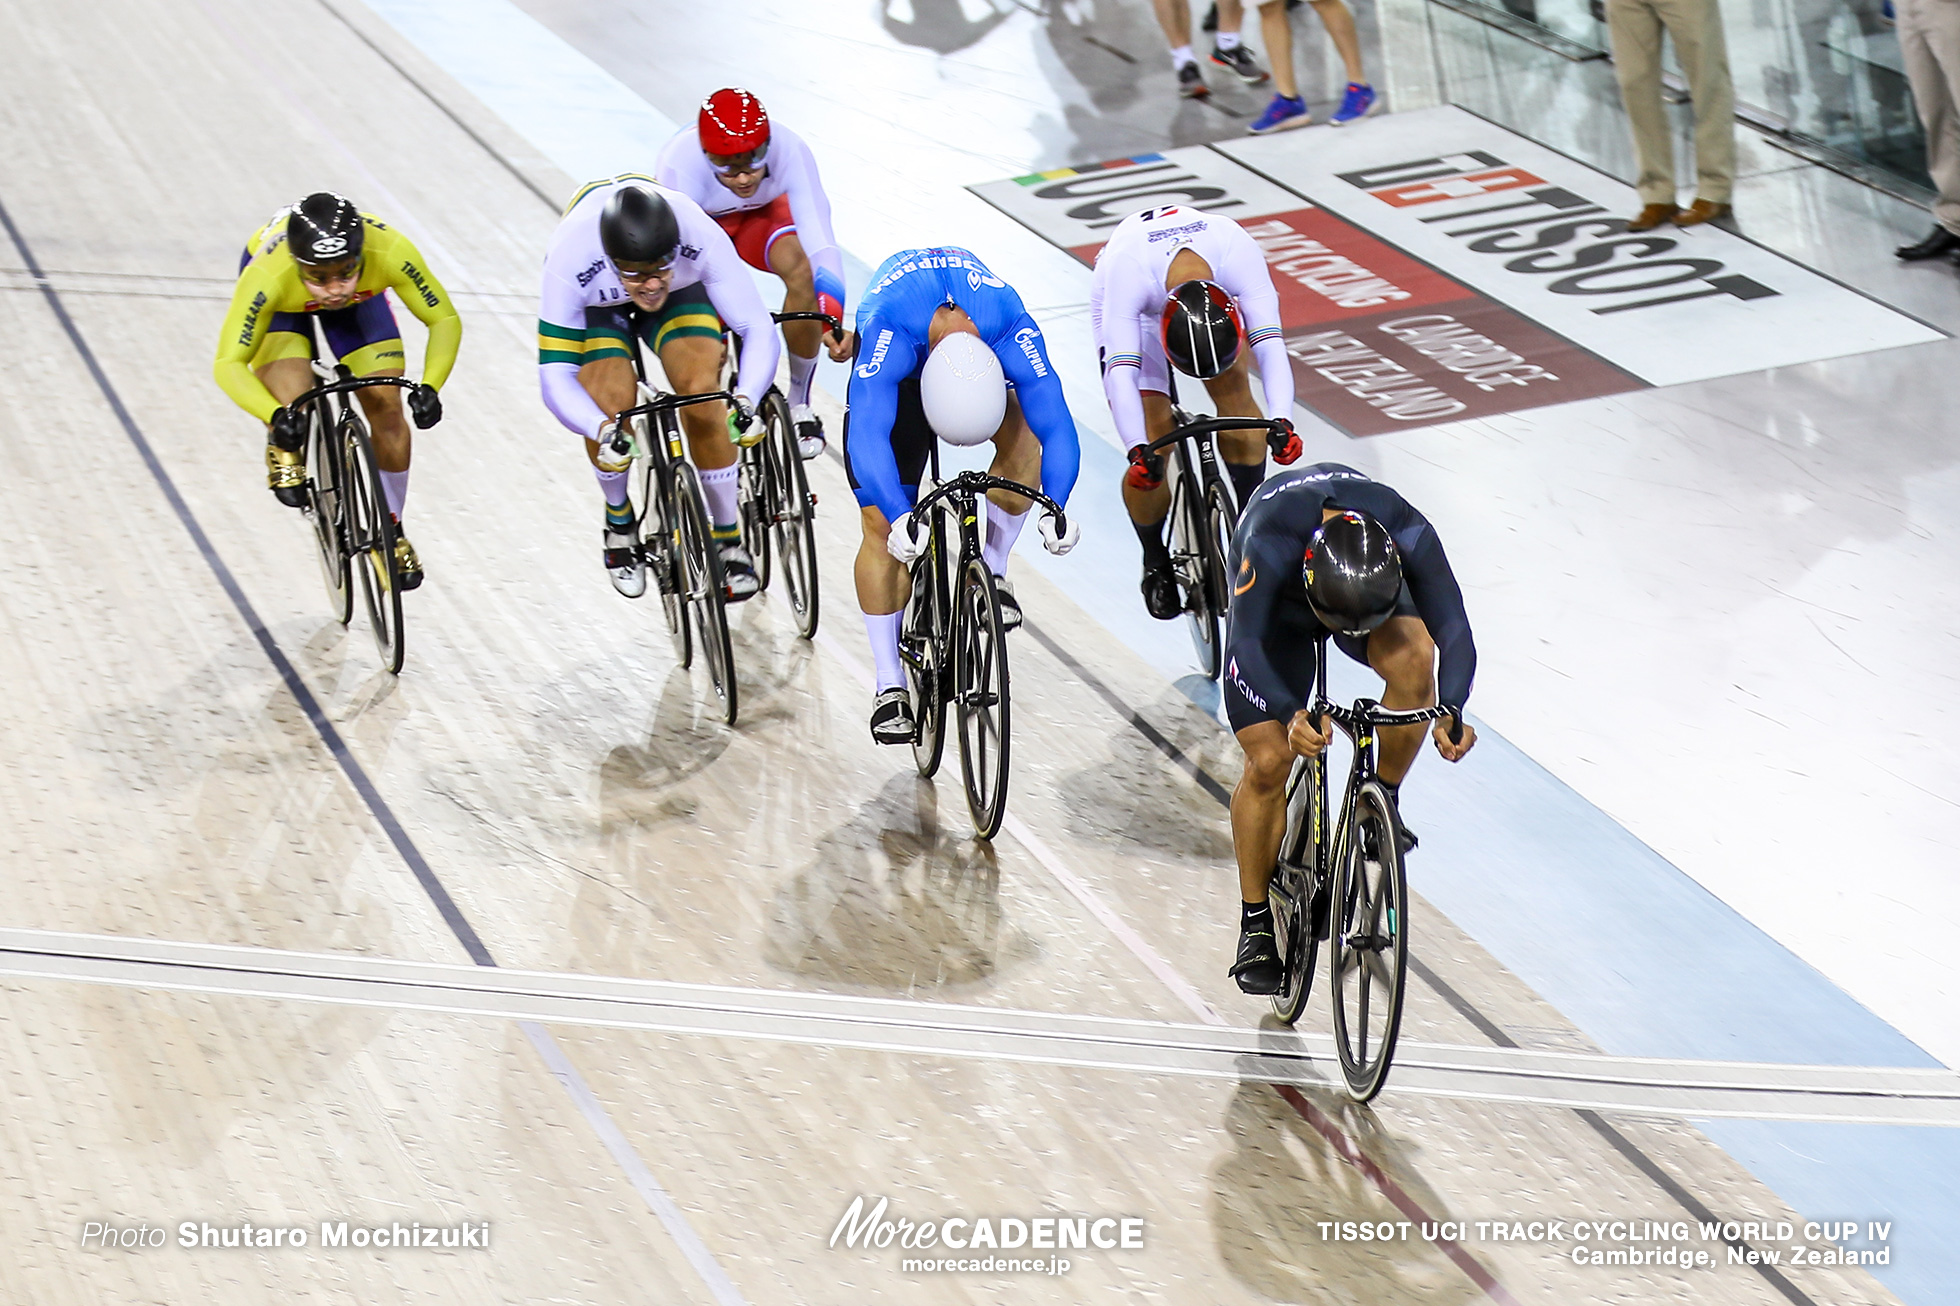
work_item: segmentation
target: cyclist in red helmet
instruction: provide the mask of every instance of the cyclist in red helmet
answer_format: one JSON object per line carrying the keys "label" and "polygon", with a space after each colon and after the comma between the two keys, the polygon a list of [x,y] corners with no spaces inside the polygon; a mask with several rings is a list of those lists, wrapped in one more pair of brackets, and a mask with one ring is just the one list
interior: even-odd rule
{"label": "cyclist in red helmet", "polygon": [[[663,148],[655,168],[659,182],[692,198],[722,226],[747,264],[783,279],[785,312],[825,312],[843,322],[845,293],[840,252],[832,234],[830,209],[811,150],[797,134],[771,121],[759,100],[747,90],[723,87],[704,100],[695,125],[678,133]],[[822,427],[808,400],[821,342],[837,362],[851,357],[852,339],[848,330],[829,334],[816,322],[794,322],[781,327],[789,358],[789,401],[803,457],[812,459],[825,447]]]}

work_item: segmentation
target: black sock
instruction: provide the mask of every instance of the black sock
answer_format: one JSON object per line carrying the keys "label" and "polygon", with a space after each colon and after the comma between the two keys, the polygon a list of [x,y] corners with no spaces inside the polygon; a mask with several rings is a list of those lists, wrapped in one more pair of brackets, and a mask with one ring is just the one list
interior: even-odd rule
{"label": "black sock", "polygon": [[1271,910],[1269,901],[1262,901],[1257,903],[1242,902],[1242,929],[1262,926],[1270,926]]}
{"label": "black sock", "polygon": [[1241,514],[1249,504],[1252,496],[1264,479],[1265,469],[1263,460],[1257,464],[1243,464],[1227,461],[1225,464]]}
{"label": "black sock", "polygon": [[1141,523],[1132,521],[1133,527],[1142,546],[1145,570],[1152,570],[1169,566],[1171,561],[1169,551],[1163,537],[1163,522]]}

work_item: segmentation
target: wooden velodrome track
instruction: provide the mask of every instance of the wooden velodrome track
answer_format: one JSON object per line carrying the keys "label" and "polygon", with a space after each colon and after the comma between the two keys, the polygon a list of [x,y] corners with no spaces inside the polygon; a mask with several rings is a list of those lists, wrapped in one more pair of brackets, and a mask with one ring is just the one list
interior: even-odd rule
{"label": "wooden velodrome track", "polygon": [[[53,8],[0,0],[0,201],[11,237],[0,255],[0,667],[0,827],[8,927],[1162,1021],[1258,1023],[1225,974],[1232,872],[1223,808],[1237,756],[1219,727],[1031,572],[1019,582],[1032,629],[1016,642],[1014,823],[991,849],[970,840],[955,776],[929,786],[866,737],[863,645],[847,595],[854,520],[836,461],[811,466],[823,508],[825,635],[804,645],[774,599],[748,604],[734,624],[746,706],[734,732],[708,722],[704,684],[676,667],[653,608],[618,600],[596,566],[596,500],[583,460],[537,402],[532,341],[535,272],[564,178],[361,10],[301,0]],[[19,1302],[1343,1301],[1890,1302],[1862,1270],[1582,1269],[1544,1244],[1324,1241],[1319,1222],[1550,1216],[1693,1220],[1696,1209],[1798,1219],[1686,1123],[1392,1093],[1366,1112],[1314,1088],[977,1059],[176,991],[165,976],[143,989],[14,978],[1,1016],[0,1299]],[[209,381],[209,360],[240,240],[280,202],[328,186],[409,227],[463,306],[467,335],[441,427],[420,437],[407,521],[431,578],[410,600],[408,671],[381,675],[364,632],[328,622],[304,524],[262,490],[258,431]],[[863,1193],[914,1217],[1091,1213],[1144,1218],[1142,1249],[1079,1252],[1065,1277],[901,1273],[898,1253],[825,1246],[846,1205]],[[1577,1031],[1438,914],[1424,910],[1406,1039],[1584,1050]],[[488,1250],[183,1250],[177,1223],[315,1225],[489,1222]],[[171,1245],[137,1251],[82,1247],[86,1222],[169,1227]],[[373,51],[365,35],[447,100],[475,138]]]}

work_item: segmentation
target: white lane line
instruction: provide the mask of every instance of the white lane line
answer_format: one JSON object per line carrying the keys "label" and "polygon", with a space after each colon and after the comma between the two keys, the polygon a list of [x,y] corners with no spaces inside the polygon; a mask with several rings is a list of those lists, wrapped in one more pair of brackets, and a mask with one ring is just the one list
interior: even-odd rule
{"label": "white lane line", "polygon": [[535,1021],[520,1021],[520,1028],[649,1208],[654,1213],[721,1306],[747,1306],[744,1297],[702,1241],[683,1212],[657,1180],[552,1035]]}

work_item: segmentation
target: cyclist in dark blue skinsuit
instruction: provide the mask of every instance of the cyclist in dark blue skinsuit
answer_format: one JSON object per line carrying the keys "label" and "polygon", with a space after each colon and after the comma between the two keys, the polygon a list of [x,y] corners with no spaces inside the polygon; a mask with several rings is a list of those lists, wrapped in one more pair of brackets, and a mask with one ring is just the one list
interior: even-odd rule
{"label": "cyclist in dark blue skinsuit", "polygon": [[[1224,697],[1228,717],[1247,758],[1231,804],[1242,897],[1240,949],[1232,972],[1247,993],[1277,992],[1283,971],[1273,943],[1267,888],[1285,825],[1284,786],[1294,756],[1314,756],[1329,742],[1334,726],[1316,732],[1305,710],[1313,697],[1320,637],[1329,636],[1345,653],[1384,676],[1383,706],[1410,709],[1440,703],[1461,713],[1475,677],[1476,651],[1459,587],[1432,524],[1395,491],[1342,464],[1322,463],[1281,473],[1263,483],[1238,523],[1229,563],[1235,586],[1227,634]],[[1379,777],[1394,796],[1421,747],[1421,726],[1383,728],[1379,733]],[[1465,722],[1461,739],[1452,744],[1447,720],[1434,727],[1435,747],[1449,761],[1459,760],[1475,742],[1475,730]]]}
{"label": "cyclist in dark blue skinsuit", "polygon": [[[1039,329],[1016,293],[967,250],[944,247],[901,251],[878,267],[857,311],[858,353],[849,383],[844,448],[850,481],[861,507],[863,539],[856,563],[857,591],[876,663],[877,687],[871,730],[879,743],[909,743],[913,728],[898,649],[899,626],[910,579],[905,567],[923,545],[912,534],[911,510],[935,437],[966,446],[993,440],[992,474],[1038,487],[1064,506],[1080,467],[1076,430]],[[996,491],[989,493],[984,555],[999,583],[1003,622],[1010,628],[1020,623],[1020,608],[1003,573],[1030,504],[1025,498]],[[1073,520],[1059,536],[1052,518],[1043,518],[1041,534],[1051,553],[1065,553],[1077,540]]]}

